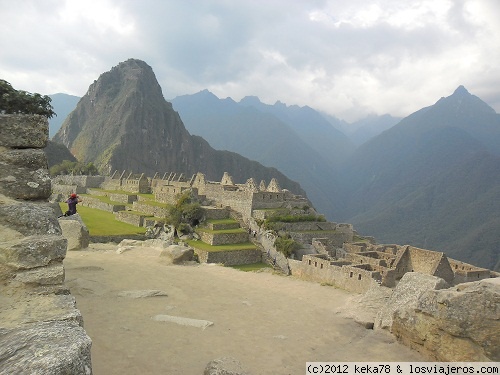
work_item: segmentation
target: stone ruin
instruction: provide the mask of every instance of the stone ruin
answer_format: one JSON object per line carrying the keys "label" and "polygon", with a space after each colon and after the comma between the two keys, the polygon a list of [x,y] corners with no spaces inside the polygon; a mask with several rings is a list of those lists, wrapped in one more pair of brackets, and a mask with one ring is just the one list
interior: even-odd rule
{"label": "stone ruin", "polygon": [[0,115],[0,374],[92,374],[91,359],[91,340],[83,328],[83,320],[74,298],[63,284],[64,280],[63,260],[66,254],[67,244],[57,218],[60,209],[47,201],[51,193],[51,181],[49,177],[46,157],[43,149],[48,142],[48,123],[46,117],[26,115]]}
{"label": "stone ruin", "polygon": [[[166,173],[161,177],[158,173],[151,179],[128,172],[116,173],[111,177],[102,177],[101,188],[112,190],[125,190],[136,193],[147,191],[154,194],[156,202],[174,203],[178,194],[190,190],[204,203],[237,212],[250,230],[258,232],[258,239],[268,257],[286,274],[340,288],[365,296],[380,294],[386,296],[378,299],[388,303],[379,306],[378,312],[365,321],[367,327],[390,330],[401,341],[431,358],[443,361],[482,361],[499,360],[500,354],[496,348],[500,347],[500,313],[498,309],[500,292],[500,280],[498,273],[449,258],[443,253],[404,245],[377,245],[372,237],[364,237],[364,242],[354,242],[359,236],[350,224],[323,222],[284,223],[283,230],[289,231],[295,240],[305,244],[298,260],[288,259],[274,248],[275,234],[270,231],[261,231],[257,222],[265,219],[269,209],[276,209],[312,206],[308,200],[281,188],[274,178],[269,184],[262,180],[258,185],[252,177],[243,184],[236,184],[230,175],[225,173],[220,182],[208,181],[201,172],[188,178],[184,174]],[[473,299],[469,298],[470,293],[477,293]],[[318,238],[318,230],[322,231],[322,236]],[[449,298],[452,303],[443,303]]]}

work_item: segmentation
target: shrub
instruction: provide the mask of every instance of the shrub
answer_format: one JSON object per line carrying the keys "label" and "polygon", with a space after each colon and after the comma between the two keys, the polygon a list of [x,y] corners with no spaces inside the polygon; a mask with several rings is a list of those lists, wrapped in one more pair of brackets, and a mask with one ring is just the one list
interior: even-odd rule
{"label": "shrub", "polygon": [[0,79],[0,113],[13,114],[33,114],[45,116],[51,118],[56,115],[51,104],[51,98],[48,96],[43,96],[37,93],[33,94],[25,91],[14,89],[9,82]]}
{"label": "shrub", "polygon": [[289,234],[279,237],[276,238],[274,245],[278,251],[282,253],[288,258],[290,257],[292,253],[299,249],[300,249],[301,245],[292,238]]}
{"label": "shrub", "polygon": [[203,216],[203,212],[200,205],[191,191],[187,191],[177,196],[177,202],[173,205],[168,205],[167,208],[168,214],[166,218],[166,223],[172,225],[180,232],[184,233],[190,226],[197,226]]}

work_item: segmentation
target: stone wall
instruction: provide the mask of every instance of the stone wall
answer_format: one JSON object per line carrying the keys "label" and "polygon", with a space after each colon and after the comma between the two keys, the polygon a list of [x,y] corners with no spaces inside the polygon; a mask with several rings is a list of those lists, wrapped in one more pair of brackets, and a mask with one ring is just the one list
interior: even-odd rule
{"label": "stone wall", "polygon": [[86,196],[79,205],[86,206],[92,208],[99,209],[104,211],[113,212],[124,211],[125,209],[125,205],[123,204],[116,204],[104,202],[96,198],[91,198],[93,197]]}
{"label": "stone wall", "polygon": [[138,200],[137,195],[131,194],[110,193],[108,196],[111,201],[127,204],[130,204]]}
{"label": "stone wall", "polygon": [[242,250],[222,251],[212,252],[195,248],[193,249],[198,256],[198,258],[201,263],[212,263],[223,264],[226,266],[228,266],[259,263],[262,261],[262,255],[260,250]]}
{"label": "stone wall", "polygon": [[216,233],[209,231],[198,230],[198,233],[202,241],[213,246],[220,245],[243,243],[248,242],[248,233],[243,230],[241,232],[233,233]]}
{"label": "stone wall", "polygon": [[133,210],[139,212],[147,214],[154,217],[163,218],[167,216],[168,212],[167,208],[138,201],[137,201],[133,203]]}
{"label": "stone wall", "polygon": [[0,374],[83,374],[88,375],[92,374],[90,353],[91,341],[83,329],[83,320],[74,299],[63,285],[64,277],[63,260],[66,254],[67,241],[63,236],[53,205],[46,202],[51,193],[51,184],[48,174],[46,157],[43,151],[48,139],[48,123],[46,118],[39,116],[11,115],[0,115],[0,295],[2,299],[0,306]]}
{"label": "stone wall", "polygon": [[135,226],[140,227],[145,226],[145,222],[146,218],[151,218],[151,216],[138,214],[136,212],[124,211],[119,211],[115,213],[115,219]]}
{"label": "stone wall", "polygon": [[216,220],[219,219],[224,219],[229,217],[229,209],[227,208],[216,208],[208,206],[202,206],[202,208],[204,215],[205,219],[209,220],[212,219]]}
{"label": "stone wall", "polygon": [[332,262],[324,255],[304,255],[302,261],[289,260],[291,274],[302,279],[328,284],[349,291],[362,294],[374,286],[378,286],[382,278],[379,272],[372,269],[366,269],[368,265],[351,266],[344,264],[347,262]]}
{"label": "stone wall", "polygon": [[456,260],[448,258],[451,267],[454,273],[454,279],[453,283],[456,285],[461,283],[477,281],[490,278],[492,274],[490,270],[478,267]]}

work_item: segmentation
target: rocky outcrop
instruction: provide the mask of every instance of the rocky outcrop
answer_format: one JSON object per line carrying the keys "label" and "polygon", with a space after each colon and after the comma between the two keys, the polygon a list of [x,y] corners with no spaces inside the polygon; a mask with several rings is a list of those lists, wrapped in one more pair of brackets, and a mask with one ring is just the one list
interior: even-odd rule
{"label": "rocky outcrop", "polygon": [[83,374],[88,375],[92,373],[90,355],[91,341],[83,329],[83,320],[74,299],[63,285],[64,279],[63,260],[66,254],[67,241],[63,236],[53,206],[46,201],[52,192],[46,158],[43,152],[48,136],[48,124],[46,118],[39,116],[13,115],[0,115],[0,348],[0,374]]}
{"label": "rocky outcrop", "polygon": [[430,290],[434,290],[448,288],[449,286],[442,278],[415,272],[407,272],[401,279],[384,306],[378,313],[375,322],[375,328],[391,329],[393,322],[393,314],[397,311],[400,316],[404,316],[415,309],[422,294]]}
{"label": "rocky outcrop", "polygon": [[78,213],[67,217],[60,217],[58,220],[62,230],[62,235],[68,240],[67,250],[79,250],[84,249],[88,247],[90,241],[90,237],[89,232],[86,226]]}
{"label": "rocky outcrop", "polygon": [[183,264],[181,263],[192,261],[194,256],[194,250],[189,247],[177,245],[171,245],[161,251],[160,256],[168,262],[175,264]]}
{"label": "rocky outcrop", "polygon": [[392,332],[404,343],[430,357],[439,361],[463,362],[470,361],[500,361],[500,278],[493,278],[470,283],[465,283],[449,289],[427,291],[421,295],[414,309],[396,310],[393,317]]}

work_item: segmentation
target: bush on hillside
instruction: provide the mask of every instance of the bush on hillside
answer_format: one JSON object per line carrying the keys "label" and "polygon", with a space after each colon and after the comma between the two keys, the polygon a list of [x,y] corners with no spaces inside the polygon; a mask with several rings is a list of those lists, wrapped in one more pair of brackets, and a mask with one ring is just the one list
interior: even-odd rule
{"label": "bush on hillside", "polygon": [[176,204],[167,206],[168,214],[166,218],[166,223],[174,226],[177,230],[179,232],[185,233],[188,225],[192,227],[198,225],[203,216],[203,212],[193,193],[190,190],[178,195]]}
{"label": "bush on hillside", "polygon": [[286,234],[287,235],[281,236],[276,238],[274,245],[276,248],[276,250],[282,253],[288,258],[297,250],[301,247],[300,243],[296,242],[290,235]]}
{"label": "bush on hillside", "polygon": [[51,103],[51,99],[48,95],[43,96],[37,93],[33,94],[22,90],[17,90],[12,87],[10,83],[4,80],[0,79],[0,113],[9,114],[33,114],[45,116],[48,118],[52,118],[56,114],[53,110]]}
{"label": "bush on hillside", "polygon": [[51,176],[72,174],[75,175],[97,175],[98,171],[94,164],[90,162],[91,163],[86,164],[79,162],[73,162],[65,159],[62,163],[50,167],[49,172]]}

